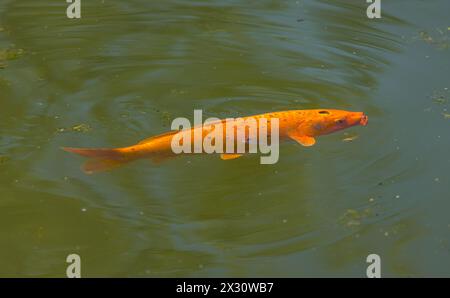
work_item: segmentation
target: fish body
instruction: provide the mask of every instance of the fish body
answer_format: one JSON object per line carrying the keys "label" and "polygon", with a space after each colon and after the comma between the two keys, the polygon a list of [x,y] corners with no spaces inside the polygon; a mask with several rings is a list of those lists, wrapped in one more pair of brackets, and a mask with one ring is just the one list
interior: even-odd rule
{"label": "fish body", "polygon": [[[280,141],[291,139],[304,146],[311,146],[315,144],[315,137],[328,134],[357,125],[365,126],[368,122],[368,118],[364,113],[330,109],[316,109],[312,110],[293,110],[267,113],[240,118],[242,122],[229,130],[235,133],[231,135],[236,137],[238,129],[243,129],[247,137],[251,129],[245,124],[256,123],[257,136],[262,128],[267,133],[267,137],[270,141],[275,118],[278,126],[278,136]],[[223,131],[223,138],[222,142],[224,147],[220,158],[226,160],[240,157],[243,153],[227,153],[225,146],[229,141],[227,134],[230,121],[225,119],[212,122],[179,131],[173,131],[146,139],[134,145],[120,148],[81,148],[63,147],[62,149],[91,159],[83,165],[83,170],[88,174],[107,170],[138,159],[146,158],[158,162],[179,155],[173,151],[172,145],[175,137],[178,137],[180,132],[187,136],[194,151],[194,144],[199,137],[201,143],[210,136],[211,131],[220,127]],[[232,146],[235,151],[238,146],[239,138],[233,138]],[[250,147],[247,141],[245,151]]]}

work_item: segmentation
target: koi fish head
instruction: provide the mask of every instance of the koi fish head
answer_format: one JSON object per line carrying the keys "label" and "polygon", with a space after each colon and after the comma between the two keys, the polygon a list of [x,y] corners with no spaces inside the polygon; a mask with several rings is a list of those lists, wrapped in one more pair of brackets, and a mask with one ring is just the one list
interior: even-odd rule
{"label": "koi fish head", "polygon": [[308,130],[312,136],[324,135],[350,127],[358,125],[366,126],[368,122],[368,117],[362,112],[353,112],[341,110],[331,110],[323,109],[321,110],[311,110],[312,114],[309,123],[310,126]]}

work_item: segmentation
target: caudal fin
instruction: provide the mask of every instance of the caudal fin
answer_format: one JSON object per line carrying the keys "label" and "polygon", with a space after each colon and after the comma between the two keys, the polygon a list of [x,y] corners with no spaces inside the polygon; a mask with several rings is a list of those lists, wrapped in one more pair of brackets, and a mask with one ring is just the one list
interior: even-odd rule
{"label": "caudal fin", "polygon": [[111,169],[122,165],[131,161],[132,159],[129,158],[117,149],[95,148],[80,148],[62,147],[63,150],[69,152],[77,154],[86,157],[91,158],[83,164],[82,168],[84,172],[88,174],[92,174],[98,172],[106,171]]}

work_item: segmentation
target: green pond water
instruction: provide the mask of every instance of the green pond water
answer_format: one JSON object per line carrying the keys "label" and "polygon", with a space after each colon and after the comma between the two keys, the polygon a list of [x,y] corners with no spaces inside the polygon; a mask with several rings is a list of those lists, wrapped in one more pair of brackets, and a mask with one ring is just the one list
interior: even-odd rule
{"label": "green pond water", "polygon": [[[366,276],[366,257],[373,252],[381,257],[382,276],[450,276],[450,4],[449,0],[420,1],[382,0],[382,18],[370,20],[366,15],[366,0],[268,1],[82,0],[82,19],[67,19],[65,0],[1,0],[0,9],[0,275],[4,277],[66,277],[66,257],[73,253],[80,255],[82,277],[249,277]],[[204,115],[225,118],[280,110],[334,108],[366,112],[370,124],[319,138],[315,146],[307,148],[291,142],[280,145],[280,161],[273,165],[261,165],[257,154],[227,162],[213,155],[180,157],[157,165],[145,159],[104,174],[86,175],[79,169],[83,159],[60,150],[61,146],[96,147],[119,147],[170,130],[170,122],[177,117],[193,118],[193,109],[203,109]]]}

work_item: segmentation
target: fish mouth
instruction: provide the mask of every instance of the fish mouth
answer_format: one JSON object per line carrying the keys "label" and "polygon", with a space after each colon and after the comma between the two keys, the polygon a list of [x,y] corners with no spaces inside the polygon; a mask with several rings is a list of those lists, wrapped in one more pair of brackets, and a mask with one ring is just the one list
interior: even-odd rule
{"label": "fish mouth", "polygon": [[361,116],[360,123],[360,125],[365,126],[368,124],[368,116],[364,114]]}

